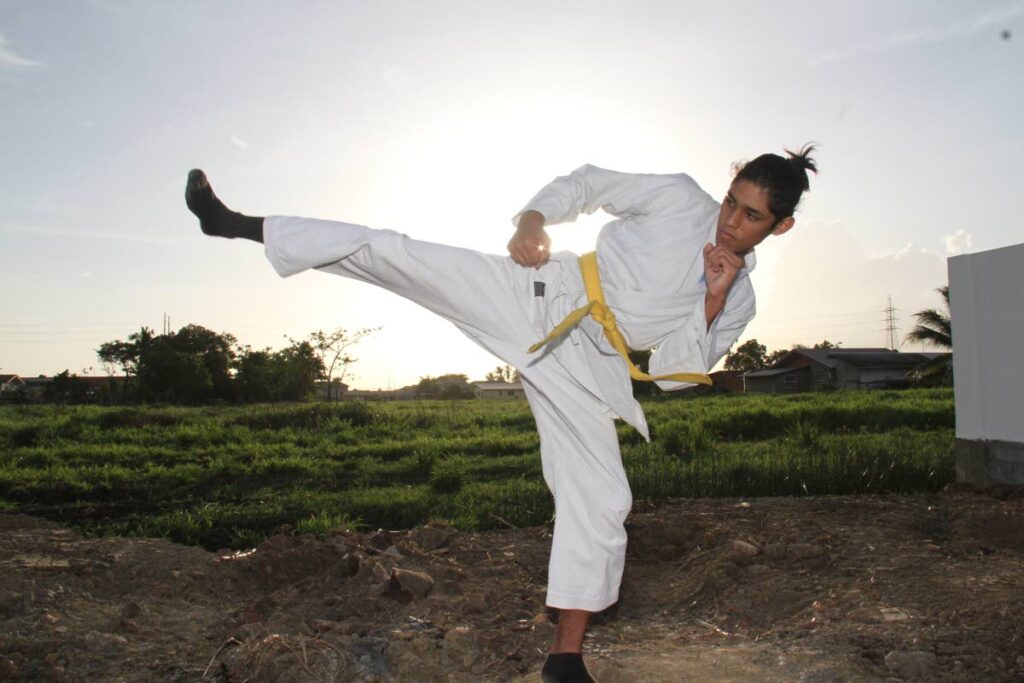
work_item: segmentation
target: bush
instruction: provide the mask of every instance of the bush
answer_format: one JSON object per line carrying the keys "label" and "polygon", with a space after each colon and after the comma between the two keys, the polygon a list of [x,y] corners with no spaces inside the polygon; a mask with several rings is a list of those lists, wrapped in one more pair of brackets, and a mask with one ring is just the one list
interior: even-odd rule
{"label": "bush", "polygon": [[429,482],[431,489],[435,492],[441,494],[451,494],[456,493],[462,489],[464,482],[463,465],[460,461],[454,460],[443,460],[436,463],[431,474]]}
{"label": "bush", "polygon": [[683,421],[679,420],[669,423],[657,431],[660,436],[658,440],[666,454],[677,456],[688,456],[706,453],[712,450],[714,446],[714,437],[703,426],[702,424],[692,420]]}
{"label": "bush", "polygon": [[787,438],[803,448],[808,449],[818,448],[820,445],[822,434],[821,429],[814,423],[803,420],[796,420],[787,432]]}
{"label": "bush", "polygon": [[231,420],[231,424],[257,429],[279,430],[288,428],[321,430],[329,428],[333,422],[343,422],[355,426],[363,426],[371,424],[376,417],[364,401],[352,401],[343,403],[300,405],[291,404],[284,407],[263,407],[247,411]]}

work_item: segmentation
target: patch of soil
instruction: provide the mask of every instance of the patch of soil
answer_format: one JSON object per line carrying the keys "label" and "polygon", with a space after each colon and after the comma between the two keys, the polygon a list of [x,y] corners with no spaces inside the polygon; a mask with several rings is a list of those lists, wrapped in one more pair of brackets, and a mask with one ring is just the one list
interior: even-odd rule
{"label": "patch of soil", "polygon": [[[469,534],[441,526],[369,533],[337,530],[322,541],[282,530],[251,552],[211,552],[152,539],[85,539],[56,524],[21,515],[0,515],[0,680],[236,682],[325,681],[536,681],[555,627],[543,601],[550,533],[546,527]],[[634,513],[629,520],[630,550],[619,605],[595,620],[586,643],[588,665],[601,683],[636,681],[1024,681],[1024,503],[1019,496],[996,497],[956,488],[938,495],[682,501]]]}

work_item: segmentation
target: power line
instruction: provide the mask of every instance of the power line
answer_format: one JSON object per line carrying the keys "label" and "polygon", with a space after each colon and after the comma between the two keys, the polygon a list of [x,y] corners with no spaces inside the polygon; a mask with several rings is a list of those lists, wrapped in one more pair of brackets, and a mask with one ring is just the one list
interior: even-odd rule
{"label": "power line", "polygon": [[815,319],[830,318],[845,318],[859,316],[868,316],[872,317],[877,315],[877,309],[866,309],[857,311],[847,311],[839,313],[812,314],[797,316],[788,316],[784,317],[776,316],[772,316],[772,321],[783,321],[807,319],[811,318]]}
{"label": "power line", "polygon": [[[757,327],[758,331],[789,331],[793,332],[797,331],[830,330],[836,330],[852,328],[863,329],[870,321],[861,321],[863,322],[841,323],[827,323],[820,325],[806,325],[794,326],[781,324],[777,325],[760,325]],[[879,326],[878,331],[886,329]]]}

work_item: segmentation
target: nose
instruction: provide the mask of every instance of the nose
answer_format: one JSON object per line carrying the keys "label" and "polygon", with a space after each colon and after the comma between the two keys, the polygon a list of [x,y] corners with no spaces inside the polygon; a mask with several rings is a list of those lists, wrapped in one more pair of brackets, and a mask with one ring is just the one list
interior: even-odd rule
{"label": "nose", "polygon": [[728,213],[726,222],[729,227],[733,228],[738,227],[740,223],[741,213],[740,207],[737,206],[731,209]]}

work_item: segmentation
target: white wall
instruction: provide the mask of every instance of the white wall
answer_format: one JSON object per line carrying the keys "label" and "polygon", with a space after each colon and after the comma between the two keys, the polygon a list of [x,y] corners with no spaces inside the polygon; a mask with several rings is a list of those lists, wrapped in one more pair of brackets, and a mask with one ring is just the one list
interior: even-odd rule
{"label": "white wall", "polygon": [[948,261],[953,345],[956,421],[956,436],[961,439],[1006,441],[1024,443],[1024,244],[989,251],[952,257]]}

